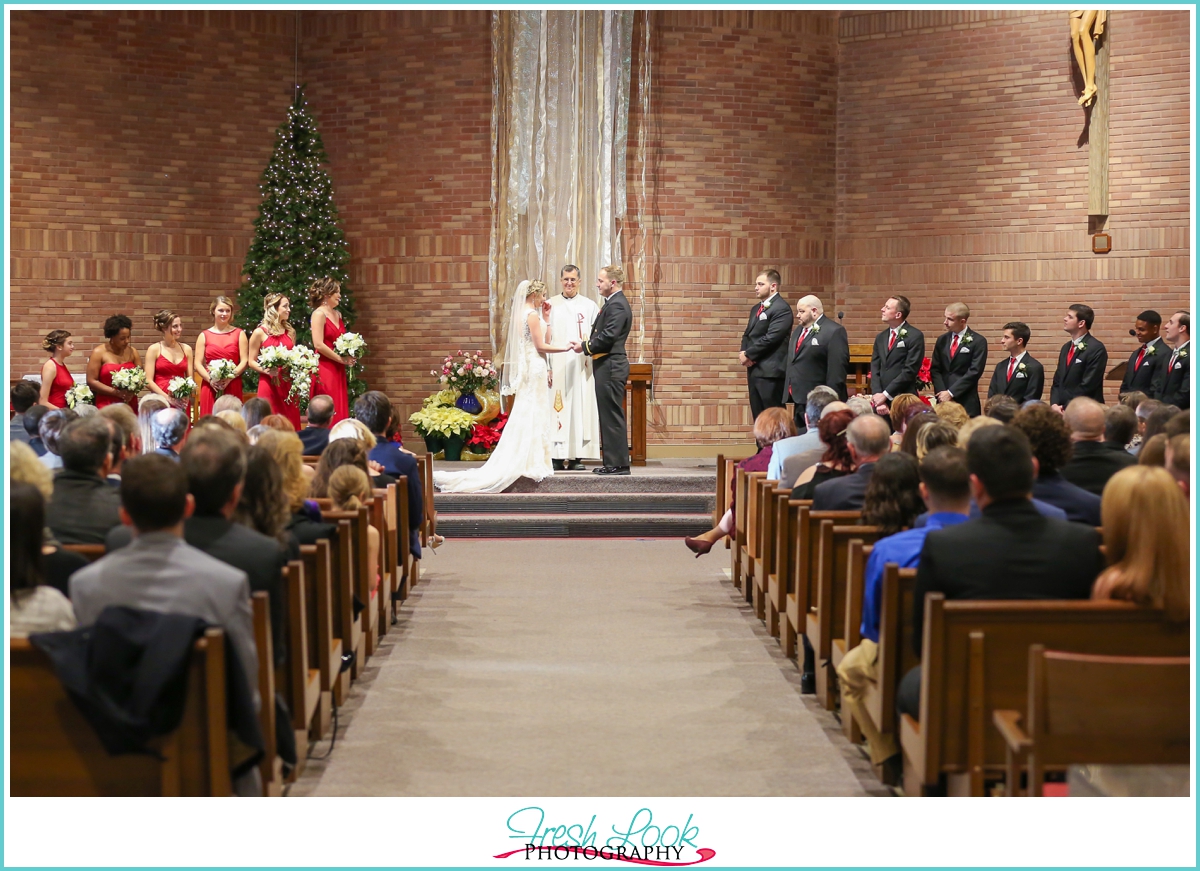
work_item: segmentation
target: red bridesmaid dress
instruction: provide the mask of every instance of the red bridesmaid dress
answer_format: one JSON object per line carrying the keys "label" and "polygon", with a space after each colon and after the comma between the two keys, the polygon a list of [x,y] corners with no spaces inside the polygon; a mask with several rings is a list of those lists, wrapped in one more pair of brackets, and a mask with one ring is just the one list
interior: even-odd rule
{"label": "red bridesmaid dress", "polygon": [[60,408],[67,408],[66,392],[75,386],[74,378],[64,364],[55,358],[56,372],[47,400],[50,404]]}
{"label": "red bridesmaid dress", "polygon": [[[269,402],[274,413],[282,415],[292,423],[296,431],[300,430],[300,414],[298,404],[286,402],[291,383],[284,375],[280,374],[271,379],[260,375],[257,396]],[[260,350],[277,345],[290,350],[294,345],[294,340],[285,333],[275,336],[268,336],[261,346]]]}
{"label": "red bridesmaid dress", "polygon": [[[319,356],[319,367],[314,376],[310,396],[327,395],[333,399],[334,411],[330,426],[349,417],[348,396],[347,367],[323,356]],[[323,339],[328,348],[333,349],[335,341],[346,332],[344,320],[336,325],[327,317],[325,321]]]}
{"label": "red bridesmaid dress", "polygon": [[[135,369],[139,367],[133,360],[120,364],[107,363],[102,364],[99,375],[99,381],[109,387],[113,386],[112,379],[115,372],[122,369]],[[106,394],[96,393],[95,398],[95,405],[98,409],[122,401]],[[136,414],[138,408],[138,400],[136,396],[127,402]]]}
{"label": "red bridesmaid dress", "polygon": [[[206,370],[209,364],[215,360],[222,359],[231,360],[236,366],[240,361],[240,337],[243,331],[239,328],[235,328],[226,333],[215,332],[212,328],[205,330],[205,351],[202,363]],[[200,416],[211,414],[217,396],[208,381],[202,381],[200,395]],[[232,379],[221,395],[232,395],[240,399],[244,396],[241,376]]]}
{"label": "red bridesmaid dress", "polygon": [[163,356],[161,350],[156,362],[154,383],[169,395],[168,385],[176,377],[191,377],[186,355],[177,363],[173,363]]}

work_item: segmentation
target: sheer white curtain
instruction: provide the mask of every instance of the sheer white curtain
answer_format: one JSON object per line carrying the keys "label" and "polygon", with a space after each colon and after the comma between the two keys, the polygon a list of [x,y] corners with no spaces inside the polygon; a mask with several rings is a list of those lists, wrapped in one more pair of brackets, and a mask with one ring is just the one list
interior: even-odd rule
{"label": "sheer white curtain", "polygon": [[489,314],[493,351],[504,348],[512,290],[523,279],[541,279],[557,293],[559,269],[570,262],[581,269],[581,292],[599,302],[594,286],[596,273],[606,264],[622,262],[621,226],[626,212],[626,166],[633,11],[530,11],[493,11],[493,108],[492,221],[489,274]]}

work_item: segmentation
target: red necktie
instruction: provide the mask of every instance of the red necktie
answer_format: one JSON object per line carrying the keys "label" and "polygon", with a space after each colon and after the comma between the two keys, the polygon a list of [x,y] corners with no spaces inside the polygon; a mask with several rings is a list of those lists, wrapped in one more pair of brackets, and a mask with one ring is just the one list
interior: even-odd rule
{"label": "red necktie", "polygon": [[760,304],[756,312],[755,316],[756,318],[762,314],[763,310],[763,306]]}
{"label": "red necktie", "polygon": [[952,339],[952,341],[949,354],[952,362],[958,348],[959,337],[956,333]]}
{"label": "red necktie", "polygon": [[1007,381],[1011,382],[1017,362],[1017,358],[1014,357],[1010,359],[1010,363],[1008,369]]}
{"label": "red necktie", "polygon": [[889,352],[893,349],[896,339],[897,335],[895,331],[892,330],[888,345]]}
{"label": "red necktie", "polygon": [[1139,369],[1143,361],[1147,351],[1147,346],[1143,345],[1140,351],[1134,366],[1135,372]]}
{"label": "red necktie", "polygon": [[1071,364],[1075,355],[1076,346],[1073,342],[1068,350],[1066,361],[1068,366]]}
{"label": "red necktie", "polygon": [[804,343],[805,340],[809,332],[809,328],[805,327],[797,342],[794,353],[799,353],[800,349]]}

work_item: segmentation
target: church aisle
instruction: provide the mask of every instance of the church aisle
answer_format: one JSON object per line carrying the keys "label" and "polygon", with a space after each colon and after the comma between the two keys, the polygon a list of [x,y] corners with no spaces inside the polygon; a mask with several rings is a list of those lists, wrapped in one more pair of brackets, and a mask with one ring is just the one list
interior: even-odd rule
{"label": "church aisle", "polygon": [[771,652],[750,612],[725,577],[726,550],[698,561],[676,540],[558,540],[451,540],[425,560],[427,576],[346,704],[336,748],[328,762],[311,762],[290,794],[330,796],[649,796],[754,796],[863,795],[858,779],[786,674],[795,668]]}

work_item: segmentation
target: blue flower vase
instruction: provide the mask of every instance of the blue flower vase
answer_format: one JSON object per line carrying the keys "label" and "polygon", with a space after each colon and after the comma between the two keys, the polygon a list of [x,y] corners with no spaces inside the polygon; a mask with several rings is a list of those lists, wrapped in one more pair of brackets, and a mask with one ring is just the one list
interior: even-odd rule
{"label": "blue flower vase", "polygon": [[460,395],[455,401],[456,407],[471,415],[477,415],[482,412],[483,406],[474,393]]}

